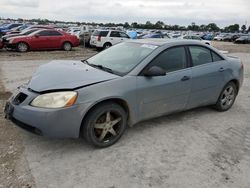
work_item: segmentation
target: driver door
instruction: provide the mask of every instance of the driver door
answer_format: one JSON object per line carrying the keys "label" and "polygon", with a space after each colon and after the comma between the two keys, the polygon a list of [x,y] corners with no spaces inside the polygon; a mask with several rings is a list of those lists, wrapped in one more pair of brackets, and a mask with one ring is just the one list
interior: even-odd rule
{"label": "driver door", "polygon": [[158,55],[149,65],[146,69],[147,69],[153,66],[157,66],[162,68],[166,71],[166,75],[162,76],[148,77],[142,75],[137,77],[137,97],[139,109],[140,119],[146,119],[159,116],[170,113],[175,111],[179,111],[185,109],[187,104],[190,93],[191,87],[191,70],[188,66],[187,60],[186,51],[185,47],[175,47],[166,50]]}

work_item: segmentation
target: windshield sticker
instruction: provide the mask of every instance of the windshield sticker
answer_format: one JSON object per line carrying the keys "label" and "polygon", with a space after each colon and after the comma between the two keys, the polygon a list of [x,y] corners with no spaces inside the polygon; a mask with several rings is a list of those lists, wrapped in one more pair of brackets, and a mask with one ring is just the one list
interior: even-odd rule
{"label": "windshield sticker", "polygon": [[157,48],[159,46],[147,44],[143,44],[142,46],[141,44],[141,47],[153,49],[153,50]]}

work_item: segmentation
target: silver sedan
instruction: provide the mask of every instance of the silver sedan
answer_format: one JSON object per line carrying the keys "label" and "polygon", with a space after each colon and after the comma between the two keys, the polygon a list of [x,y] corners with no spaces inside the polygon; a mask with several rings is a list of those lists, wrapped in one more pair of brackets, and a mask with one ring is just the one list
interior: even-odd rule
{"label": "silver sedan", "polygon": [[73,138],[83,137],[91,144],[98,147],[106,147],[115,143],[123,134],[127,125],[133,125],[144,120],[201,106],[211,105],[219,111],[225,111],[231,108],[234,102],[243,81],[243,65],[239,59],[226,56],[214,48],[196,41],[182,40],[147,39],[130,41],[118,44],[88,59],[81,61],[55,61],[39,67],[28,84],[22,85],[6,104],[5,110],[6,116],[16,124],[34,133],[48,137]]}

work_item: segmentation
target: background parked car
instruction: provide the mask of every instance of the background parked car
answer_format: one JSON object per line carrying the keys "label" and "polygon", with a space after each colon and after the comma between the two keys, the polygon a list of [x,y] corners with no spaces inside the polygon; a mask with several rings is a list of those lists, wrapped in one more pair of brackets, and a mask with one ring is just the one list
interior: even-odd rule
{"label": "background parked car", "polygon": [[234,43],[248,44],[250,44],[250,35],[246,35],[248,36],[242,36],[234,41],[236,42]]}
{"label": "background parked car", "polygon": [[59,31],[52,29],[42,29],[44,30],[39,30],[28,35],[15,37],[8,38],[6,42],[6,47],[8,48],[15,49],[20,52],[25,52],[29,50],[39,50],[58,49],[62,49],[66,51],[70,51],[73,47],[75,47],[79,45],[79,40],[77,37],[61,31]]}
{"label": "background parked car", "polygon": [[222,40],[225,35],[221,34],[216,36],[213,38],[213,40],[222,41]]}
{"label": "background parked car", "polygon": [[0,49],[2,49],[4,45],[4,44],[1,38],[0,39]]}
{"label": "background parked car", "polygon": [[222,38],[223,41],[227,41],[231,42],[236,40],[236,39],[240,37],[240,35],[238,34],[230,34],[226,35],[223,37]]}
{"label": "background parked car", "polygon": [[16,27],[7,32],[6,35],[13,34],[17,34],[21,32],[30,26],[31,25],[26,24],[23,24],[23,25]]}
{"label": "background parked car", "polygon": [[204,40],[213,40],[214,36],[215,35],[210,34],[206,34],[200,37]]}
{"label": "background parked car", "polygon": [[90,45],[95,47],[99,49],[105,49],[110,47],[114,45],[127,40],[131,38],[124,32],[115,30],[95,30],[91,37],[90,44]]}
{"label": "background parked car", "polygon": [[9,31],[12,29],[22,25],[24,24],[17,23],[13,23],[11,24],[4,25],[0,27],[0,38],[3,34],[4,35]]}
{"label": "background parked car", "polygon": [[208,45],[211,45],[211,42],[207,40],[203,40],[203,39],[197,36],[193,35],[186,35],[188,36],[184,36],[183,39],[185,39],[196,40]]}
{"label": "background parked car", "polygon": [[12,34],[4,35],[3,38],[2,36],[3,42],[7,41],[7,39],[11,37],[22,36],[28,35],[40,29],[27,29],[29,30],[24,30],[24,31],[20,33]]}

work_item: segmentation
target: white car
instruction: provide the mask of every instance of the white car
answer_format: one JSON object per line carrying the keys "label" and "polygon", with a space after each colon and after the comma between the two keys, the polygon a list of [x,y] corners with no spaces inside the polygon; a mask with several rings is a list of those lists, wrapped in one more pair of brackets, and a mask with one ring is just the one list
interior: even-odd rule
{"label": "white car", "polygon": [[124,32],[115,30],[97,30],[95,31],[94,31],[91,37],[90,44],[92,46],[101,49],[99,48],[105,49],[110,47],[114,45],[127,40],[131,38]]}
{"label": "white car", "polygon": [[80,28],[74,27],[76,28],[70,28],[68,32],[69,33],[72,35],[78,36],[77,37],[79,40],[80,33],[80,31],[81,33]]}
{"label": "white car", "polygon": [[219,35],[218,35],[213,38],[213,40],[222,41],[224,36],[226,35],[221,35],[223,34]]}
{"label": "white car", "polygon": [[210,45],[211,45],[211,41],[207,40],[204,40],[198,36],[192,35],[189,35],[181,37],[184,39],[198,40],[205,44]]}

